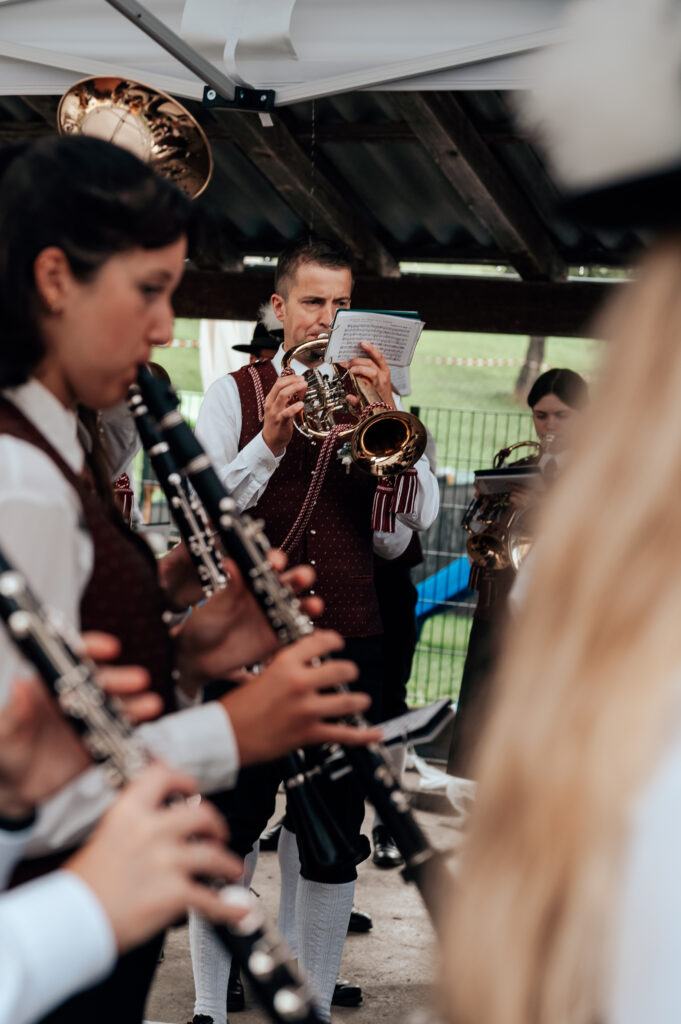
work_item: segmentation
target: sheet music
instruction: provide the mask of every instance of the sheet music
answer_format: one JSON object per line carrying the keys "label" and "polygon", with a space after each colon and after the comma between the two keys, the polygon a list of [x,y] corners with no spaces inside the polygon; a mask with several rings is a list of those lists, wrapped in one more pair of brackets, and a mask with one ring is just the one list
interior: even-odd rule
{"label": "sheet music", "polygon": [[360,341],[368,341],[380,349],[389,364],[396,367],[406,367],[410,364],[416,344],[424,326],[424,321],[407,316],[354,310],[341,309],[336,312],[325,354],[325,362],[342,362],[365,355],[364,351],[360,346]]}

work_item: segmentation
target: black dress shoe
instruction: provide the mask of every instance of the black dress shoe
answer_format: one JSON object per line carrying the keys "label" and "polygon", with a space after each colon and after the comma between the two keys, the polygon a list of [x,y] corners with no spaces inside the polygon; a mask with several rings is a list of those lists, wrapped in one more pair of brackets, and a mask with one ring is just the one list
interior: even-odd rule
{"label": "black dress shoe", "polygon": [[369,914],[353,907],[351,913],[348,928],[348,932],[365,933],[372,929],[373,924],[372,919]]}
{"label": "black dress shoe", "polygon": [[387,869],[397,867],[403,864],[404,860],[389,832],[385,825],[378,825],[372,829],[373,846],[374,846],[372,859],[374,864],[381,868]]}
{"label": "black dress shoe", "polygon": [[194,1016],[192,1021],[187,1024],[214,1024],[213,1019],[210,1015],[199,1014]]}
{"label": "black dress shoe", "polygon": [[360,986],[352,983],[346,979],[338,978],[334,990],[332,1001],[332,1005],[348,1007],[354,1007],[359,1006],[362,1002],[362,990]]}
{"label": "black dress shoe", "polygon": [[260,852],[267,851],[276,851],[278,846],[279,837],[284,820],[283,818],[278,821],[270,828],[263,832],[260,837],[260,844],[259,848]]}
{"label": "black dress shoe", "polygon": [[245,997],[243,983],[240,974],[240,970],[233,957],[228,981],[227,998],[226,1005],[228,1014],[241,1011],[245,1008]]}

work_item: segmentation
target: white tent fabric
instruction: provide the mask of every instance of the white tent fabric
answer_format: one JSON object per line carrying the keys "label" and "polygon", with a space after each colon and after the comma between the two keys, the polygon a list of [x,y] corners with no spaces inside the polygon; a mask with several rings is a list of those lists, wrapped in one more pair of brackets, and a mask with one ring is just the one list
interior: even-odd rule
{"label": "white tent fabric", "polygon": [[244,344],[251,340],[255,326],[255,322],[207,320],[201,319],[199,331],[199,343],[200,367],[204,393],[212,383],[220,377],[239,368],[247,363],[249,359],[247,354],[234,352],[232,346],[236,344]]}
{"label": "white tent fabric", "polygon": [[[528,54],[555,38],[564,0],[422,0],[417,4],[406,0],[145,0],[145,7],[236,81],[249,86],[275,88],[285,103],[295,100],[295,87],[342,76],[344,87],[332,91],[366,87],[404,88],[447,89],[521,87],[527,84]],[[125,74],[185,97],[200,98],[203,83],[104,0],[0,0],[0,95],[60,93],[78,78],[93,74]]]}

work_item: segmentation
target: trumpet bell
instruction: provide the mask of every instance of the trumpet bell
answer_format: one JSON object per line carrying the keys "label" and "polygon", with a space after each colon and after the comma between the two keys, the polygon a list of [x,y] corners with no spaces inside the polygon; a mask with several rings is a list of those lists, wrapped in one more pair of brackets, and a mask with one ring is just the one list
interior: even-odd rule
{"label": "trumpet bell", "polygon": [[58,130],[61,135],[81,134],[109,141],[129,150],[145,162],[151,164],[156,172],[172,181],[191,198],[195,198],[205,190],[212,174],[213,162],[209,143],[203,130],[194,117],[177,101],[167,94],[140,83],[125,78],[93,77],[83,79],[76,83],[62,96],[57,113]]}
{"label": "trumpet bell", "polygon": [[375,413],[357,427],[353,433],[350,444],[351,457],[358,467],[375,476],[380,477],[395,475],[415,465],[425,451],[427,440],[425,427],[417,417],[401,410],[391,410],[381,413]]}

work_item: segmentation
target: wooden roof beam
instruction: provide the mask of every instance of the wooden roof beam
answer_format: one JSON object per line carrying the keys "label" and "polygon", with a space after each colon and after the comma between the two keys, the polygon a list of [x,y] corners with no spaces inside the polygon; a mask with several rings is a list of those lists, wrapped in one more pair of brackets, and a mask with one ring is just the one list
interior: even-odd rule
{"label": "wooden roof beam", "polygon": [[554,242],[531,205],[491,151],[456,98],[446,93],[402,92],[391,94],[391,99],[418,139],[460,197],[506,255],[512,265],[525,280],[563,280],[567,275],[568,268]]}
{"label": "wooden roof beam", "polygon": [[277,113],[272,115],[273,125],[265,128],[256,116],[233,111],[212,110],[212,114],[226,127],[233,141],[308,227],[320,234],[335,237],[350,249],[359,265],[377,276],[399,277],[399,266],[397,261],[370,229],[365,219],[310,160]]}
{"label": "wooden roof beam", "polygon": [[[400,279],[358,276],[352,302],[359,307],[394,309],[418,309],[429,329],[530,335],[579,336],[593,337],[590,325],[601,304],[619,285],[615,283],[569,282],[564,283],[515,281],[501,278],[404,274]],[[272,273],[248,270],[240,274],[187,271],[175,295],[174,304],[178,316],[251,320],[255,309],[272,293]]]}

